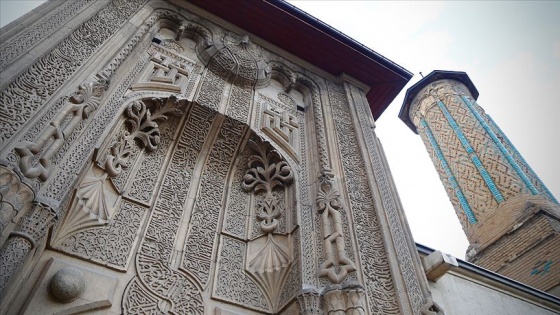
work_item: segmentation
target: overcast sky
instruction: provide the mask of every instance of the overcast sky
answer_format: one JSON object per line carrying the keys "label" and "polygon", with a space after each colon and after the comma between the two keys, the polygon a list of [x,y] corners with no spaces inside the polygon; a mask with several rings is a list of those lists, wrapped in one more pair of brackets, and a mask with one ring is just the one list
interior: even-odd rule
{"label": "overcast sky", "polygon": [[[376,132],[382,141],[415,241],[463,259],[468,244],[451,204],[420,138],[409,129],[397,117],[406,89],[420,79],[419,71],[425,75],[434,70],[466,71],[480,93],[478,102],[501,128],[556,197],[560,199],[560,97],[557,92],[560,88],[560,1],[435,2],[311,1],[289,1],[295,5],[407,69],[416,75],[378,120]],[[43,1],[0,1],[1,27]]]}

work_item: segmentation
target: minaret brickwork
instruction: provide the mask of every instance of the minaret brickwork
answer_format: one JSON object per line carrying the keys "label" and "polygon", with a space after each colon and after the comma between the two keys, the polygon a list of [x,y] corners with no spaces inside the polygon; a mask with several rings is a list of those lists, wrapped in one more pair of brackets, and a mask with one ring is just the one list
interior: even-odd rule
{"label": "minaret brickwork", "polygon": [[439,175],[470,243],[466,259],[485,268],[554,294],[560,296],[560,207],[558,202],[495,123],[476,102],[479,93],[465,72],[433,71],[408,90],[399,116],[412,130],[420,135]]}

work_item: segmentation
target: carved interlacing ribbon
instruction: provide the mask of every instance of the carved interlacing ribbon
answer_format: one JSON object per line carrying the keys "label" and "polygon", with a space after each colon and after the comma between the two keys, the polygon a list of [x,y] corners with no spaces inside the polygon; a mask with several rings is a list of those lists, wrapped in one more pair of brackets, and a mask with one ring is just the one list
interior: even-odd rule
{"label": "carved interlacing ribbon", "polygon": [[[87,83],[80,86],[79,91],[70,97],[66,105],[42,132],[37,136],[33,142],[29,141],[22,141],[15,149],[16,153],[20,156],[19,166],[22,172],[29,179],[38,178],[42,181],[46,181],[52,172],[53,166],[51,160],[58,152],[63,145],[65,141],[75,130],[82,120],[87,119],[99,106],[103,93],[107,89],[107,85],[105,81],[101,80]],[[69,121],[65,123],[68,118],[69,116]]]}
{"label": "carved interlacing ribbon", "polygon": [[344,236],[340,211],[342,207],[339,201],[340,194],[334,187],[333,174],[325,170],[320,178],[320,188],[318,192],[317,202],[319,207],[318,211],[321,215],[323,231],[325,254],[325,261],[320,265],[319,272],[319,276],[326,276],[335,283],[341,283],[346,277],[348,273],[357,270],[354,264],[346,255]]}

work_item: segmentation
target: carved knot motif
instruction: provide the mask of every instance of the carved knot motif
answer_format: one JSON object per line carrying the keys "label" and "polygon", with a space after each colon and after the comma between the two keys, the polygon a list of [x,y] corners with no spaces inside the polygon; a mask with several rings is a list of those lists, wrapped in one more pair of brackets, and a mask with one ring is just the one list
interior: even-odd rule
{"label": "carved knot motif", "polygon": [[178,116],[182,114],[184,110],[184,102],[172,95],[165,101],[159,98],[151,99],[154,106],[150,108],[142,101],[135,101],[128,105],[125,111],[127,130],[127,134],[120,136],[117,140],[111,147],[105,163],[105,170],[111,178],[117,177],[122,171],[128,167],[127,163],[130,153],[131,155],[132,141],[136,141],[141,148],[149,152],[154,152],[161,141],[160,136],[159,124],[166,120],[171,116]]}
{"label": "carved knot motif", "polygon": [[256,154],[252,155],[249,159],[248,166],[249,168],[243,178],[242,184],[242,189],[248,192],[253,191],[256,193],[262,192],[266,193],[264,200],[259,206],[257,219],[260,223],[261,230],[265,233],[272,233],[278,226],[278,218],[282,215],[277,207],[278,200],[272,193],[275,188],[289,185],[293,180],[293,173],[291,168],[278,151],[272,148],[270,144],[261,140],[255,141],[249,139],[249,145]]}
{"label": "carved knot motif", "polygon": [[24,176],[30,179],[38,178],[43,182],[47,180],[51,173],[53,168],[51,160],[58,152],[66,140],[74,131],[82,121],[90,117],[91,114],[97,110],[104,92],[107,88],[107,84],[105,80],[101,80],[80,85],[79,90],[70,97],[61,111],[51,120],[49,125],[41,131],[34,141],[22,141],[19,145],[15,147],[15,151],[20,157],[20,161],[19,166]]}
{"label": "carved knot motif", "polygon": [[334,283],[340,283],[347,278],[348,273],[356,270],[354,263],[348,257],[345,249],[345,245],[341,214],[342,206],[339,200],[340,194],[334,185],[334,175],[329,169],[324,170],[319,178],[320,184],[317,197],[318,211],[321,217],[323,232],[325,255],[325,260],[320,266],[318,275],[322,277],[326,276]]}

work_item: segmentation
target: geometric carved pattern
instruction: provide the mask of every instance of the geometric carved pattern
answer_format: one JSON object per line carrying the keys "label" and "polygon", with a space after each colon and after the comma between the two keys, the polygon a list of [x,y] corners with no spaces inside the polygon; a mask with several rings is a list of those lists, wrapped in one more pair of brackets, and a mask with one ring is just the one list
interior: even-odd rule
{"label": "geometric carved pattern", "polygon": [[138,231],[145,215],[147,212],[145,208],[136,204],[127,201],[123,201],[119,211],[111,221],[105,226],[100,228],[81,230],[63,239],[57,240],[57,243],[53,245],[56,249],[114,268],[125,270],[128,266],[130,254],[138,237]]}
{"label": "geometric carved pattern", "polygon": [[297,160],[298,152],[298,143],[299,139],[298,130],[298,124],[294,114],[295,110],[284,109],[285,106],[278,106],[279,104],[273,101],[262,102],[263,111],[262,116],[262,123],[261,127],[264,133],[271,137],[274,141],[282,146],[293,158]]}
{"label": "geometric carved pattern", "polygon": [[74,1],[67,1],[61,4],[56,8],[54,13],[49,13],[47,17],[31,27],[27,27],[23,32],[14,37],[8,42],[2,43],[2,47],[0,50],[0,72],[14,60],[30,48],[49,36],[54,31],[73,17],[75,13],[92,2],[95,2],[92,0],[76,0]]}
{"label": "geometric carved pattern", "polygon": [[241,304],[259,310],[266,311],[270,309],[270,305],[267,298],[259,288],[253,279],[247,275],[244,271],[246,263],[245,261],[246,243],[242,241],[222,235],[221,238],[221,245],[220,260],[218,264],[217,273],[215,280],[216,283],[213,295],[216,298]]}

